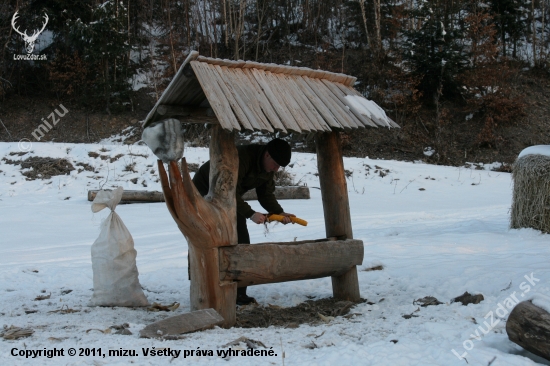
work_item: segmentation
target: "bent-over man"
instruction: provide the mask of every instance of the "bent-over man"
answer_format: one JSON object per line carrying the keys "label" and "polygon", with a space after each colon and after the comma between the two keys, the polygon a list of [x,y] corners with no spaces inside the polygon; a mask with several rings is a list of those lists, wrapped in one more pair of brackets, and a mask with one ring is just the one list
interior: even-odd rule
{"label": "bent-over man", "polygon": [[[254,144],[237,147],[239,158],[239,167],[236,191],[237,221],[238,244],[250,244],[250,237],[247,227],[246,218],[257,224],[263,224],[266,220],[266,214],[254,211],[248,203],[243,200],[242,196],[249,190],[255,188],[260,205],[270,214],[278,214],[284,216],[283,224],[291,223],[290,217],[296,216],[285,212],[276,199],[274,194],[275,188],[274,175],[281,166],[285,167],[289,164],[291,157],[291,147],[286,141],[276,138],[271,141],[266,145],[258,145]],[[194,184],[202,196],[208,195],[209,187],[210,162],[208,161],[200,167],[193,179]],[[237,305],[244,305],[255,302],[254,298],[247,296],[245,286],[237,289]]]}

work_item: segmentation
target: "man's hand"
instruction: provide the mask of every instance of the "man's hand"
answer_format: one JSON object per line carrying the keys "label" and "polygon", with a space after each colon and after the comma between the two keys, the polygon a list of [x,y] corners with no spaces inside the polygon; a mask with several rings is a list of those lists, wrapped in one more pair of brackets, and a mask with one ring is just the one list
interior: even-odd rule
{"label": "man's hand", "polygon": [[282,223],[285,225],[292,222],[290,218],[291,217],[297,217],[293,214],[287,213],[284,212],[279,214],[282,216],[284,216]]}
{"label": "man's hand", "polygon": [[258,212],[255,212],[250,218],[254,223],[259,224],[263,224],[266,220],[266,215]]}

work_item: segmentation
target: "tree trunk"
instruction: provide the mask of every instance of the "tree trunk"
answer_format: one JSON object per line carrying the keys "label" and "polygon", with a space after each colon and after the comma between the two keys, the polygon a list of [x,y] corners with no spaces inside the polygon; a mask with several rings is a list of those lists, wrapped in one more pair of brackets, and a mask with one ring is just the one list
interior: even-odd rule
{"label": "tree trunk", "polygon": [[365,0],[359,0],[359,2],[361,10],[363,20],[365,31],[368,46],[372,51],[372,47],[369,35],[367,24],[367,16],[365,6]]}
{"label": "tree trunk", "polygon": [[[344,170],[341,144],[339,132],[333,132],[329,133],[318,133],[316,140],[318,163],[318,167],[325,221],[326,237],[340,236],[344,236],[348,239],[353,239],[347,187]],[[360,298],[359,286],[356,266],[353,266],[349,271],[342,275],[332,277],[333,295],[337,298],[353,301],[358,301]]]}
{"label": "tree trunk", "polygon": [[181,174],[176,162],[170,162],[168,179],[163,164],[159,159],[158,166],[167,207],[189,244],[189,257],[192,264],[190,272],[191,280],[191,310],[214,308],[225,320],[224,327],[231,327],[236,322],[235,306],[237,283],[220,280],[218,252],[218,247],[237,244],[236,217],[236,183],[238,172],[238,156],[234,142],[234,134],[223,131],[220,126],[214,126],[211,131],[210,156],[210,189],[208,195],[203,198],[197,190],[190,177],[185,159],[182,159]]}
{"label": "tree trunk", "polygon": [[523,301],[517,305],[510,314],[506,326],[506,331],[510,340],[527,350],[550,361],[550,314],[546,311],[534,305],[529,301]]}
{"label": "tree trunk", "polygon": [[381,34],[381,9],[380,0],[374,0],[374,4],[375,26],[375,49],[376,47],[375,54],[378,59],[379,58],[382,49]]}

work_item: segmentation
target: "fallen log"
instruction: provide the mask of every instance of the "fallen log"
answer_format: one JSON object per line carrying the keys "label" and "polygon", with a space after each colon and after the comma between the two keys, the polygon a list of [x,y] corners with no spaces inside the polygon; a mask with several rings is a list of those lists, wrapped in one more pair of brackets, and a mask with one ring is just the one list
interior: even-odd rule
{"label": "fallen log", "polygon": [[221,325],[224,321],[220,314],[213,309],[209,308],[167,318],[148,325],[140,331],[140,338],[163,338],[167,336],[176,335],[198,331],[212,328],[217,325]]}
{"label": "fallen log", "polygon": [[[277,200],[294,199],[310,199],[310,192],[308,186],[277,186],[274,193]],[[257,195],[255,190],[250,190],[244,194],[243,197],[244,200],[257,200]]]}
{"label": "fallen log", "polygon": [[510,340],[527,350],[550,361],[550,314],[545,310],[535,305],[530,301],[524,301],[517,304],[510,314],[506,324],[506,331]]}
{"label": "fallen log", "polygon": [[[124,202],[164,202],[164,196],[163,192],[157,191],[150,191],[128,190],[124,190],[121,201]],[[93,201],[99,191],[97,190],[89,190],[88,193],[88,200]]]}
{"label": "fallen log", "polygon": [[[157,191],[126,190],[125,190],[124,190],[121,201],[122,203],[135,202],[163,202],[165,201],[163,192]],[[274,193],[277,200],[294,199],[310,199],[310,192],[308,187],[304,186],[285,186],[283,187],[276,187]],[[243,195],[243,200],[257,200],[256,190],[250,190]],[[93,201],[99,190],[90,190],[88,193],[88,200]]]}
{"label": "fallen log", "polygon": [[281,243],[269,243],[249,245],[243,244],[218,248],[220,263],[220,281],[236,281],[239,287],[255,285],[343,275],[353,267],[362,263],[364,252],[363,242],[359,240],[332,240],[326,239],[322,241],[313,241]]}

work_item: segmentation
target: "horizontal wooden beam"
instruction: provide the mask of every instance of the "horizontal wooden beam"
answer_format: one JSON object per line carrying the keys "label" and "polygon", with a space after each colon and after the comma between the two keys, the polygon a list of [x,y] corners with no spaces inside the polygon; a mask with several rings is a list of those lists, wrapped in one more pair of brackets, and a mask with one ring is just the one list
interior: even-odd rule
{"label": "horizontal wooden beam", "polygon": [[220,261],[220,281],[236,281],[240,287],[270,283],[319,278],[330,276],[339,276],[349,271],[353,267],[362,263],[364,254],[363,241],[351,239],[334,241],[328,239],[324,241],[314,241],[297,244],[293,242],[277,244],[271,243],[249,245],[243,244],[218,248]]}
{"label": "horizontal wooden beam", "polygon": [[183,123],[206,123],[217,124],[219,123],[212,108],[198,107],[188,107],[177,105],[173,105],[161,104],[156,108],[156,113],[164,118],[174,117],[178,117]]}
{"label": "horizontal wooden beam", "polygon": [[[277,200],[292,199],[310,199],[310,189],[306,186],[277,186],[274,193]],[[256,189],[250,190],[243,195],[243,200],[257,200]]]}
{"label": "horizontal wooden beam", "polygon": [[[124,190],[122,196],[121,202],[163,202],[165,201],[163,192],[157,191],[128,190]],[[274,192],[276,200],[293,199],[310,199],[310,192],[308,187],[304,186],[285,186],[283,187],[276,187]],[[257,200],[256,190],[249,190],[243,197],[244,200]],[[93,201],[97,194],[98,190],[90,190],[88,193],[88,200]]]}

